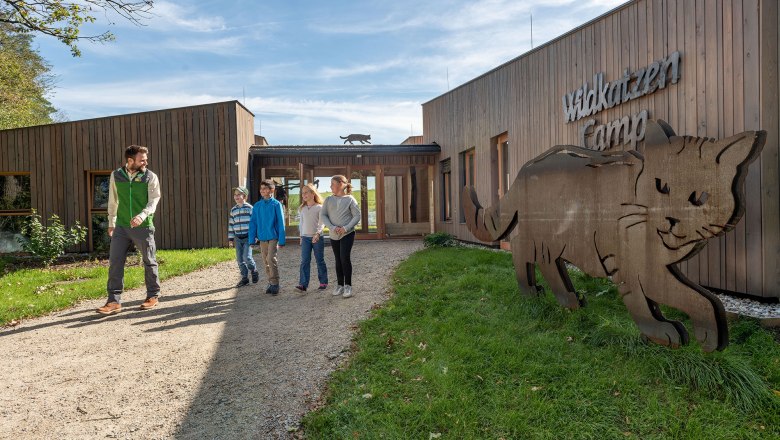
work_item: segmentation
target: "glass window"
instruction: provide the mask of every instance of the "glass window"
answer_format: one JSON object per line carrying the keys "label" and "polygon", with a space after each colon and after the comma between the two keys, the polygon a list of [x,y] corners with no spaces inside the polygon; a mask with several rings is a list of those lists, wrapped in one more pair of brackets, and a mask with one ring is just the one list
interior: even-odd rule
{"label": "glass window", "polygon": [[[460,188],[467,186],[475,186],[475,149],[473,148],[460,154],[460,177],[461,183]],[[465,214],[461,204],[459,215],[461,223],[465,223]]]}
{"label": "glass window", "polygon": [[451,159],[446,159],[440,163],[441,173],[441,219],[444,221],[451,221],[451,198],[452,194],[451,179]]}
{"label": "glass window", "polygon": [[109,250],[110,238],[108,235],[108,214],[107,210],[108,202],[110,179],[110,171],[89,172],[88,189],[90,193],[88,199],[90,204],[89,209],[90,214],[89,231],[90,246],[92,251],[103,252]]}
{"label": "glass window", "polygon": [[0,212],[31,211],[30,174],[8,174],[6,175],[0,175]]}
{"label": "glass window", "polygon": [[0,253],[22,252],[20,240],[24,238],[20,231],[31,211],[32,206],[31,202],[30,179],[30,174],[2,174],[0,178]]}

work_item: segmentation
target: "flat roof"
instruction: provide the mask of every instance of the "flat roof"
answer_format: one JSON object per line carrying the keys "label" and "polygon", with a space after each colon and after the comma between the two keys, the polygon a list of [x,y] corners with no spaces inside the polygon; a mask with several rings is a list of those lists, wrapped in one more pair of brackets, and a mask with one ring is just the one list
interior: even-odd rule
{"label": "flat roof", "polygon": [[419,155],[428,155],[437,154],[441,152],[440,146],[436,144],[396,145],[378,145],[369,144],[365,145],[312,145],[268,146],[252,145],[249,152],[253,156],[289,156],[312,155],[388,155],[392,154]]}
{"label": "flat roof", "polygon": [[224,101],[191,105],[178,107],[152,110],[122,114],[110,115],[84,119],[63,121],[46,124],[35,125],[20,127],[6,129],[1,131],[21,130],[35,128],[76,123],[80,123],[89,121],[109,119],[128,116],[135,116],[160,112],[174,111],[191,108],[205,107],[231,103],[237,104],[254,117],[254,113],[251,111],[238,100],[230,100],[228,101]]}

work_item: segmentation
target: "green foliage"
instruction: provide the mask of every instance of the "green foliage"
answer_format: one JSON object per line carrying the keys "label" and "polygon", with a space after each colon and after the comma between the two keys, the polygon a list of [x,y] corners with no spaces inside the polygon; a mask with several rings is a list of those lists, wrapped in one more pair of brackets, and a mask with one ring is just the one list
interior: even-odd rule
{"label": "green foliage", "polygon": [[461,248],[429,248],[413,255],[397,269],[393,279],[395,296],[361,325],[349,365],[333,374],[321,409],[304,417],[305,438],[459,438],[600,439],[604,438],[755,439],[780,437],[780,400],[771,390],[780,390],[780,348],[771,333],[750,322],[738,322],[730,345],[724,352],[704,353],[696,343],[675,350],[644,342],[623,304],[616,289],[608,280],[592,278],[575,270],[570,274],[577,290],[588,298],[588,306],[574,311],[560,307],[549,291],[539,297],[520,296],[510,253]]}
{"label": "green foliage", "polygon": [[21,0],[0,0],[0,23],[8,23],[18,32],[26,33],[35,32],[55,37],[70,48],[73,56],[80,56],[80,51],[75,43],[80,39],[96,42],[106,42],[114,40],[114,35],[110,32],[89,36],[80,35],[80,28],[87,23],[92,23],[96,21],[95,15],[98,11],[106,16],[117,15],[138,25],[142,19],[148,18],[153,4],[153,0],[132,1],[110,0],[82,0],[78,1],[46,0],[32,2]]}
{"label": "green foliage", "polygon": [[2,22],[2,7],[0,7],[0,129],[5,129],[51,123],[53,114],[55,110],[46,97],[50,92],[53,86],[52,76],[49,74],[50,66],[32,47],[32,36],[15,32],[10,25]]}
{"label": "green foliage", "polygon": [[70,229],[66,229],[56,214],[52,215],[46,227],[40,222],[41,218],[34,209],[26,223],[22,228],[22,233],[26,236],[27,240],[21,243],[23,249],[28,252],[41,259],[47,268],[59,257],[65,253],[65,249],[85,241],[87,229],[78,222]]}
{"label": "green foliage", "polygon": [[[51,312],[69,307],[81,300],[98,298],[106,296],[106,282],[108,269],[106,261],[99,261],[78,265],[69,265],[64,267],[52,266],[50,270],[36,269],[23,269],[5,273],[4,262],[0,259],[0,326],[20,319],[44,315]],[[157,252],[160,279],[163,280],[235,258],[235,250],[226,248],[189,250],[161,250]],[[140,258],[131,255],[125,270],[125,289],[131,289],[144,284],[144,268]]]}
{"label": "green foliage", "polygon": [[458,242],[453,235],[443,232],[436,232],[424,236],[424,245],[426,248],[431,247],[453,247],[458,246]]}

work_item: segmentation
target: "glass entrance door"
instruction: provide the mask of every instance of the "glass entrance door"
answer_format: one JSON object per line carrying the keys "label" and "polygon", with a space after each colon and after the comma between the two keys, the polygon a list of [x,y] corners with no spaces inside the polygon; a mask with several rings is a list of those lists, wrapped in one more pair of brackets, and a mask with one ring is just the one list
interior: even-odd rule
{"label": "glass entrance door", "polygon": [[361,219],[356,228],[356,232],[363,234],[370,234],[374,235],[378,234],[377,215],[377,198],[376,171],[373,169],[357,169],[350,172],[350,181],[352,185],[352,194],[355,198],[361,210]]}

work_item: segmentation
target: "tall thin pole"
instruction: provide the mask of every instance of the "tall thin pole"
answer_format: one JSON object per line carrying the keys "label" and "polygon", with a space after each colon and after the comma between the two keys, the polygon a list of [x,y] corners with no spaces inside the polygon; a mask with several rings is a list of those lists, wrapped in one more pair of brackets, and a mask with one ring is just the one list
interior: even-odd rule
{"label": "tall thin pole", "polygon": [[446,70],[447,87],[447,91],[451,90],[450,89],[448,73],[448,67]]}
{"label": "tall thin pole", "polygon": [[531,13],[530,15],[531,33],[531,48],[533,49],[534,46],[533,41],[533,17]]}

